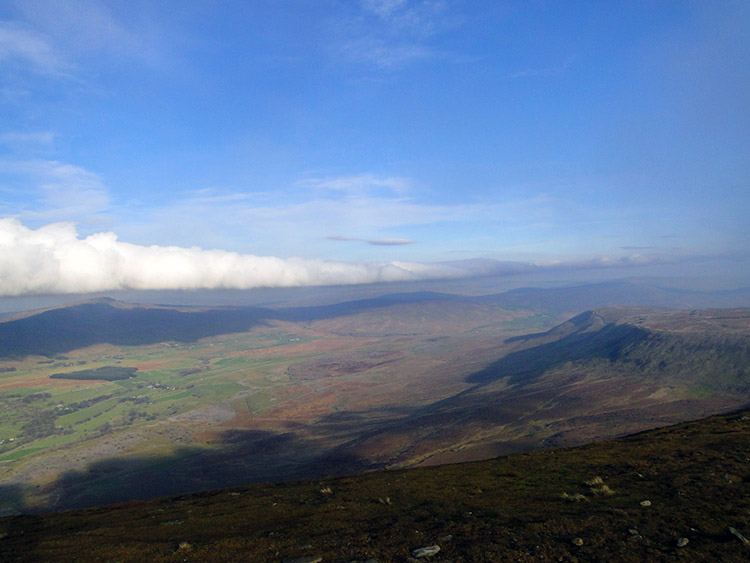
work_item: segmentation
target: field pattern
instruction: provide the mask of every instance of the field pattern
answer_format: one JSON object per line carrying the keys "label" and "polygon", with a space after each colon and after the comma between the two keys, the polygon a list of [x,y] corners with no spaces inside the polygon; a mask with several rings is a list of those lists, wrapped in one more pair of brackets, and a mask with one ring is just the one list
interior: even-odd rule
{"label": "field pattern", "polygon": [[[420,294],[412,301],[402,297],[267,313],[264,319],[256,309],[246,331],[231,330],[249,323],[237,310],[202,310],[181,315],[210,313],[211,331],[190,319],[188,337],[149,309],[145,309],[178,340],[159,340],[164,333],[151,329],[147,344],[92,344],[52,355],[4,359],[0,364],[0,509],[5,514],[85,507],[258,482],[316,478],[383,468],[400,468],[483,459],[543,447],[581,444],[736,408],[746,403],[750,377],[750,315],[746,309],[687,312],[638,308],[600,309],[563,321],[571,315],[501,306],[489,299],[463,299]],[[130,318],[146,318],[134,305],[98,304],[109,320],[124,310]],[[231,321],[224,327],[220,319],[227,312]]]}

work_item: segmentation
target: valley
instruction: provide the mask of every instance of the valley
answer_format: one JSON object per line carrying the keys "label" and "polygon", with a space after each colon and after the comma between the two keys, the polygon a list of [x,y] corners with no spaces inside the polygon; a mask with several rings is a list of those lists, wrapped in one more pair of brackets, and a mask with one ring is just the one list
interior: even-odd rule
{"label": "valley", "polygon": [[[0,481],[3,515],[76,508],[259,482],[292,480],[483,459],[540,448],[578,445],[737,408],[747,403],[750,359],[750,311],[743,309],[697,311],[648,308],[605,308],[573,316],[574,305],[557,296],[556,307],[511,304],[506,295],[473,297],[422,292],[320,306],[275,309],[142,306],[111,300],[97,300],[9,318],[0,324],[0,333],[51,352],[0,360]],[[594,305],[607,298],[589,287],[586,299]]]}

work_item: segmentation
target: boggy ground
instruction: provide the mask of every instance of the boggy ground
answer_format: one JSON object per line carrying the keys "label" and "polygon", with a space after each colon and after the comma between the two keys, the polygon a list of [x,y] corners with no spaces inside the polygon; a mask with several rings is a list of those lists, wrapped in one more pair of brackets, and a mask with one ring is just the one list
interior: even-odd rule
{"label": "boggy ground", "polygon": [[488,461],[405,470],[368,473],[352,477],[281,484],[266,484],[107,507],[37,516],[17,516],[0,519],[0,559],[4,561],[301,561],[346,562],[372,559],[381,562],[412,561],[412,550],[437,544],[441,551],[425,560],[432,562],[575,561],[748,561],[750,551],[750,451],[750,409],[581,447],[519,454]]}

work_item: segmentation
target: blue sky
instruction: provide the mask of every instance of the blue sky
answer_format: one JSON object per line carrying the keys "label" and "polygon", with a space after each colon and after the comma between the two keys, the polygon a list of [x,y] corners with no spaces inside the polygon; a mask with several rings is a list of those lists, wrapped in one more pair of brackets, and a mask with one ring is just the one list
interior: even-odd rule
{"label": "blue sky", "polygon": [[743,264],[748,256],[750,196],[750,5],[746,2],[606,2],[399,0],[259,0],[238,2],[4,1],[0,11],[0,294],[94,291],[116,288],[243,287],[379,281],[472,274],[489,263],[458,262],[479,259],[526,264],[623,267],[721,257]]}

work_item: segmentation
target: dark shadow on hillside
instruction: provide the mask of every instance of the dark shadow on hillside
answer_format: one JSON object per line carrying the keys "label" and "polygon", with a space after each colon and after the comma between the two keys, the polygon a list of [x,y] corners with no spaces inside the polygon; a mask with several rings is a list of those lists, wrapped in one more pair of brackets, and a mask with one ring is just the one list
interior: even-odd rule
{"label": "dark shadow on hillside", "polygon": [[220,443],[211,449],[188,447],[179,449],[168,455],[156,456],[111,458],[94,463],[85,470],[65,473],[48,488],[54,503],[31,510],[25,504],[22,490],[14,491],[23,512],[44,512],[74,509],[162,497],[207,490],[247,485],[252,483],[289,481],[318,478],[354,473],[367,469],[365,462],[350,455],[328,449],[322,449],[316,444],[306,441],[291,433],[280,434],[251,430],[234,430],[224,433]]}
{"label": "dark shadow on hillside", "polygon": [[613,362],[619,359],[628,348],[647,338],[649,331],[630,325],[607,324],[600,329],[587,332],[578,331],[557,340],[508,354],[484,369],[469,376],[467,382],[485,384],[504,377],[510,377],[509,383],[514,384],[531,382],[547,371],[567,362],[594,359],[605,359]]}
{"label": "dark shadow on hillside", "polygon": [[33,354],[51,356],[95,344],[106,343],[117,345],[145,345],[163,342],[193,342],[206,337],[245,331],[274,319],[293,322],[319,320],[348,315],[391,305],[461,298],[456,296],[425,292],[416,292],[383,296],[378,298],[342,303],[328,306],[281,309],[275,310],[256,307],[227,307],[187,311],[174,308],[139,306],[123,306],[108,298],[49,310],[0,324],[0,357],[21,358]]}
{"label": "dark shadow on hillside", "polygon": [[205,337],[234,332],[247,331],[269,317],[267,310],[255,308],[219,309],[190,312],[169,309],[147,308],[123,308],[112,306],[108,301],[101,301],[52,310],[6,323],[0,323],[0,357],[22,357],[33,354],[50,356],[91,345],[102,343],[118,345],[142,345],[168,341],[191,342]]}
{"label": "dark shadow on hillside", "polygon": [[468,301],[472,298],[455,295],[425,291],[420,292],[397,293],[366,299],[351,301],[329,305],[280,309],[273,312],[273,318],[294,322],[321,320],[351,315],[374,309],[397,305],[420,303],[431,301],[451,301],[464,300]]}
{"label": "dark shadow on hillside", "polygon": [[18,485],[14,484],[8,485],[0,485],[0,517],[24,513],[27,509],[25,498],[22,488]]}

